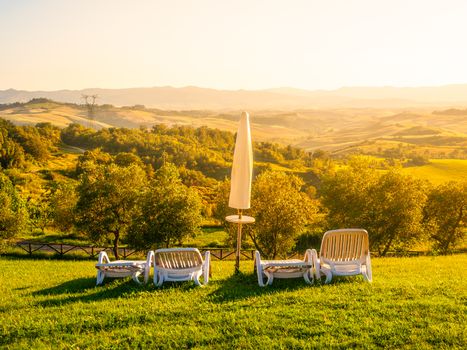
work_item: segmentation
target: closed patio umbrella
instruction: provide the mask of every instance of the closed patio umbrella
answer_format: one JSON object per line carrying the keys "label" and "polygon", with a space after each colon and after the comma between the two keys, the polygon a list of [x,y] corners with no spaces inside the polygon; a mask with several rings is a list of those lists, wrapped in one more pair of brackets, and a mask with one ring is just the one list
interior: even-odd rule
{"label": "closed patio umbrella", "polygon": [[238,210],[238,215],[227,216],[225,220],[238,224],[237,237],[235,271],[239,273],[239,265],[241,245],[242,224],[252,223],[256,220],[252,217],[242,215],[242,210],[250,208],[251,186],[253,166],[253,161],[252,146],[249,119],[248,113],[243,112],[241,117],[236,139],[231,176],[231,187],[229,199],[229,207],[234,208]]}

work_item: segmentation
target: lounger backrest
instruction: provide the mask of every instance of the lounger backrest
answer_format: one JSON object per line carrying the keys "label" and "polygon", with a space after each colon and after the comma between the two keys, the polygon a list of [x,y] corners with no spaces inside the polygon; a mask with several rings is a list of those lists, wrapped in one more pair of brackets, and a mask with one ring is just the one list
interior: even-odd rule
{"label": "lounger backrest", "polygon": [[160,249],[155,251],[155,261],[157,266],[168,269],[183,269],[197,267],[202,265],[203,263],[202,257],[198,249],[192,248],[174,248],[172,249]]}
{"label": "lounger backrest", "polygon": [[320,257],[332,261],[352,261],[359,260],[363,263],[369,250],[369,246],[368,231],[361,229],[340,229],[326,232],[323,237],[320,253]]}

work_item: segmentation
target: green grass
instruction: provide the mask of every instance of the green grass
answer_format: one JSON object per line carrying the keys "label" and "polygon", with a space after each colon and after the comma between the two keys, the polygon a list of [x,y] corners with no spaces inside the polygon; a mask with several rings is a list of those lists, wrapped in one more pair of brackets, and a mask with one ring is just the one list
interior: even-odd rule
{"label": "green grass", "polygon": [[433,257],[373,259],[374,284],[365,283],[361,277],[338,279],[330,285],[305,285],[303,280],[279,280],[271,287],[263,288],[257,287],[251,261],[242,262],[243,275],[233,276],[233,262],[212,262],[213,277],[208,286],[203,288],[196,287],[191,283],[168,283],[158,290],[153,285],[139,286],[128,280],[107,280],[103,286],[95,287],[95,274],[94,261],[64,261],[0,258],[0,347],[11,349],[39,349],[194,348],[232,349],[241,348],[261,349],[338,348],[466,348],[466,320],[467,270],[459,267],[467,265],[467,255]]}
{"label": "green grass", "polygon": [[202,228],[201,232],[195,237],[190,238],[186,239],[183,243],[184,246],[207,247],[225,247],[228,235],[222,228],[210,227],[205,227],[207,228]]}
{"label": "green grass", "polygon": [[440,184],[449,181],[467,181],[467,160],[455,159],[432,159],[429,164],[423,166],[411,167],[403,169],[404,172],[418,178],[428,180],[434,184]]}

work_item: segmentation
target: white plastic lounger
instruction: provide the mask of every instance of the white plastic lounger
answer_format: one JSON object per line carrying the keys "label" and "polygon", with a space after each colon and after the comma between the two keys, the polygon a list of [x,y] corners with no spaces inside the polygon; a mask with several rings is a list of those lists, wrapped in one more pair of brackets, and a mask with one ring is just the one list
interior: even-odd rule
{"label": "white plastic lounger", "polygon": [[194,248],[170,248],[166,249],[159,249],[154,252],[154,283],[156,286],[160,286],[167,281],[188,281],[193,280],[197,286],[201,286],[199,279],[203,275],[203,284],[205,285],[209,282],[210,260],[210,252],[206,251],[203,259],[198,249]]}
{"label": "white plastic lounger", "polygon": [[144,275],[144,283],[147,283],[149,276],[150,270],[154,256],[154,252],[150,251],[147,256],[147,260],[119,260],[110,262],[108,255],[105,251],[100,251],[98,258],[98,262],[96,265],[97,271],[97,281],[96,285],[101,285],[105,277],[120,278],[131,276],[136,283],[141,284],[138,276]]}
{"label": "white plastic lounger", "polygon": [[316,278],[319,279],[323,273],[326,277],[325,283],[330,283],[333,276],[350,276],[362,274],[365,280],[371,282],[372,280],[372,274],[368,233],[365,229],[339,229],[328,231],[324,234],[322,241],[319,259],[314,255],[314,262]]}
{"label": "white plastic lounger", "polygon": [[[313,255],[317,255],[315,250],[308,249],[305,254],[303,260],[296,259],[278,260],[262,260],[259,252],[255,250],[255,267],[257,274],[259,286],[263,287],[267,285],[272,285],[274,278],[304,278],[305,282],[309,284],[313,281]],[[266,277],[268,281],[264,282],[264,277]]]}

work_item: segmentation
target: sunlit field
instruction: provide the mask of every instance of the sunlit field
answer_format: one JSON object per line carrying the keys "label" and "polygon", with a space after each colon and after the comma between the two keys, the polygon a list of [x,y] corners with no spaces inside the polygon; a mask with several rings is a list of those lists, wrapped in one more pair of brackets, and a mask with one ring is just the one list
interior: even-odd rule
{"label": "sunlit field", "polygon": [[467,272],[461,267],[467,265],[467,254],[451,256],[373,259],[374,283],[368,284],[360,277],[341,278],[328,285],[306,285],[303,280],[276,280],[271,287],[261,288],[257,285],[251,261],[241,261],[241,276],[233,276],[233,263],[213,261],[212,266],[212,278],[207,287],[195,287],[192,282],[168,283],[159,289],[152,284],[140,287],[129,279],[117,280],[107,279],[103,286],[95,287],[95,270],[93,261],[67,261],[0,258],[0,311],[1,328],[0,347],[11,349],[32,348],[36,349],[129,348],[205,348],[224,349],[243,348],[247,349],[270,348],[399,348],[465,348],[467,344],[465,329],[466,318]]}
{"label": "sunlit field", "polygon": [[404,172],[418,178],[428,180],[434,184],[438,184],[450,181],[467,181],[467,160],[457,159],[432,159],[429,164],[421,166],[405,168]]}

